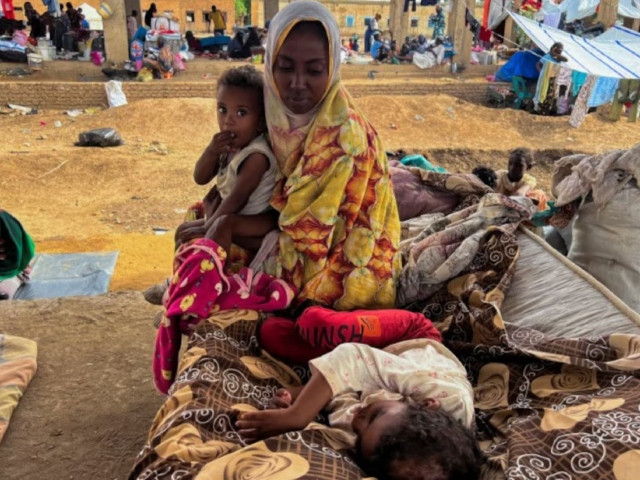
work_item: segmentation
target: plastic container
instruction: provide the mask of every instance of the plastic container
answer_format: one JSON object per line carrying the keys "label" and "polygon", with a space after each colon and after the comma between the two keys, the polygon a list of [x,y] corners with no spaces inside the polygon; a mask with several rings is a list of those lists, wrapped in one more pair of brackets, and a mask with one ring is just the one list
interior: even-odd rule
{"label": "plastic container", "polygon": [[52,41],[48,39],[45,37],[39,37],[37,40],[37,46],[39,47],[43,47],[52,46]]}
{"label": "plastic container", "polygon": [[48,46],[44,47],[38,47],[38,51],[40,56],[42,57],[42,61],[51,61],[56,59],[56,48],[53,46]]}
{"label": "plastic container", "polygon": [[28,66],[33,70],[41,70],[42,66],[42,60],[43,62],[42,56],[34,53],[28,53],[27,56],[28,62]]}

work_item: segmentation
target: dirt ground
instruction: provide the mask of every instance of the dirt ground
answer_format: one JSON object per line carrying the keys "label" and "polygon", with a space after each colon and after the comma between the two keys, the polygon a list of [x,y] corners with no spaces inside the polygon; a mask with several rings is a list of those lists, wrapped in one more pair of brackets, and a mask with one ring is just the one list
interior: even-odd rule
{"label": "dirt ground", "polygon": [[[189,204],[202,197],[207,189],[195,185],[191,177],[194,163],[216,130],[214,100],[194,99],[161,99],[142,101],[123,107],[71,119],[62,112],[48,111],[28,116],[0,115],[0,206],[17,216],[34,238],[39,252],[121,251],[111,286],[113,291],[136,290],[92,298],[3,303],[0,307],[0,332],[28,337],[39,342],[39,372],[24,396],[0,447],[0,478],[51,479],[86,478],[110,480],[126,476],[161,400],[151,385],[150,360],[155,331],[150,324],[156,309],[144,303],[140,291],[170,274],[172,254],[172,232],[156,236],[154,228],[175,229]],[[512,110],[495,110],[443,96],[380,96],[359,98],[357,102],[377,128],[387,149],[423,153],[432,161],[452,171],[467,172],[479,164],[504,168],[509,150],[522,145],[535,149],[538,163],[533,173],[547,190],[554,161],[570,152],[600,152],[608,149],[630,147],[640,139],[638,124],[611,123],[593,113],[579,130],[570,127],[566,118],[539,117]],[[96,127],[114,127],[121,133],[126,145],[108,149],[73,147],[79,132]]]}

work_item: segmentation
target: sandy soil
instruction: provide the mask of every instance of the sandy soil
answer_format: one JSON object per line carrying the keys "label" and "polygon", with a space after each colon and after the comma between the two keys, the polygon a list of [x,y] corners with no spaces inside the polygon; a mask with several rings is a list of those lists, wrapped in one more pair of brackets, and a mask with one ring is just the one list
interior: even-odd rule
{"label": "sandy soil", "polygon": [[[204,195],[206,188],[195,186],[191,178],[194,163],[216,129],[214,125],[215,105],[213,100],[193,99],[150,100],[73,119],[60,112],[49,111],[30,116],[0,116],[0,205],[18,216],[35,239],[40,252],[121,251],[111,287],[115,290],[140,290],[166,277],[171,268],[172,235],[154,235],[153,227],[172,229],[179,224],[187,206]],[[86,478],[109,480],[126,476],[161,400],[151,386],[150,359],[155,331],[150,325],[156,309],[144,303],[139,293],[118,293],[92,298],[0,304],[0,331],[38,340],[40,369],[20,405],[0,449],[1,478],[49,479]],[[537,151],[538,164],[533,172],[547,189],[554,161],[571,151],[598,152],[612,148],[629,147],[639,140],[638,126],[621,122],[614,125],[593,114],[578,131],[569,126],[566,118],[537,117],[511,110],[492,110],[445,96],[358,98],[357,102],[378,129],[388,150],[423,151],[431,160],[453,171],[469,171],[478,164],[504,167],[509,149],[528,145]],[[121,147],[105,149],[73,147],[79,132],[96,127],[117,127],[127,144]]]}
{"label": "sandy soil", "polygon": [[156,309],[146,303],[139,292],[119,292],[100,297],[52,300],[0,302],[1,331],[30,338],[38,342],[38,370],[21,401],[0,447],[0,470],[2,479],[48,480],[85,479],[105,480],[124,479],[131,468],[153,418],[162,401],[161,395],[155,392],[150,375],[151,358],[155,331],[150,321]]}

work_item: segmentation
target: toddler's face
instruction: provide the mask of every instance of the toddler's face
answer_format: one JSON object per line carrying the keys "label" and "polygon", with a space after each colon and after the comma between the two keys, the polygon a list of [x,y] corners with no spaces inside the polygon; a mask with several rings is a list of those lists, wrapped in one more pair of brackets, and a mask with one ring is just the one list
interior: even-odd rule
{"label": "toddler's face", "polygon": [[261,95],[254,89],[223,85],[218,89],[217,96],[217,117],[220,131],[228,131],[234,134],[235,137],[231,146],[237,149],[241,149],[248,145],[254,138],[264,131],[264,126],[263,115],[264,107],[261,101]]}
{"label": "toddler's face", "polygon": [[358,437],[356,449],[359,454],[365,461],[371,459],[380,440],[382,434],[401,422],[406,409],[406,404],[399,401],[380,401],[367,406],[357,412],[352,421],[352,428]]}

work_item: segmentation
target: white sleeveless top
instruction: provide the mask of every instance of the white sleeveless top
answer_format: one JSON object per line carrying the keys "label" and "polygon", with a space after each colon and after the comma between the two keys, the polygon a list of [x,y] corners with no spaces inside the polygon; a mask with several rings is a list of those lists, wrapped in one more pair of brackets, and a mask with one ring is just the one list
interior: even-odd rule
{"label": "white sleeveless top", "polygon": [[278,169],[275,157],[264,135],[260,135],[243,149],[235,154],[225,167],[221,167],[216,177],[217,187],[219,194],[223,200],[230,195],[236,183],[238,170],[242,163],[253,153],[259,153],[265,155],[269,161],[269,168],[264,174],[258,186],[250,196],[247,203],[243,209],[238,213],[244,215],[255,215],[264,212],[270,208],[270,200],[275,186]]}

